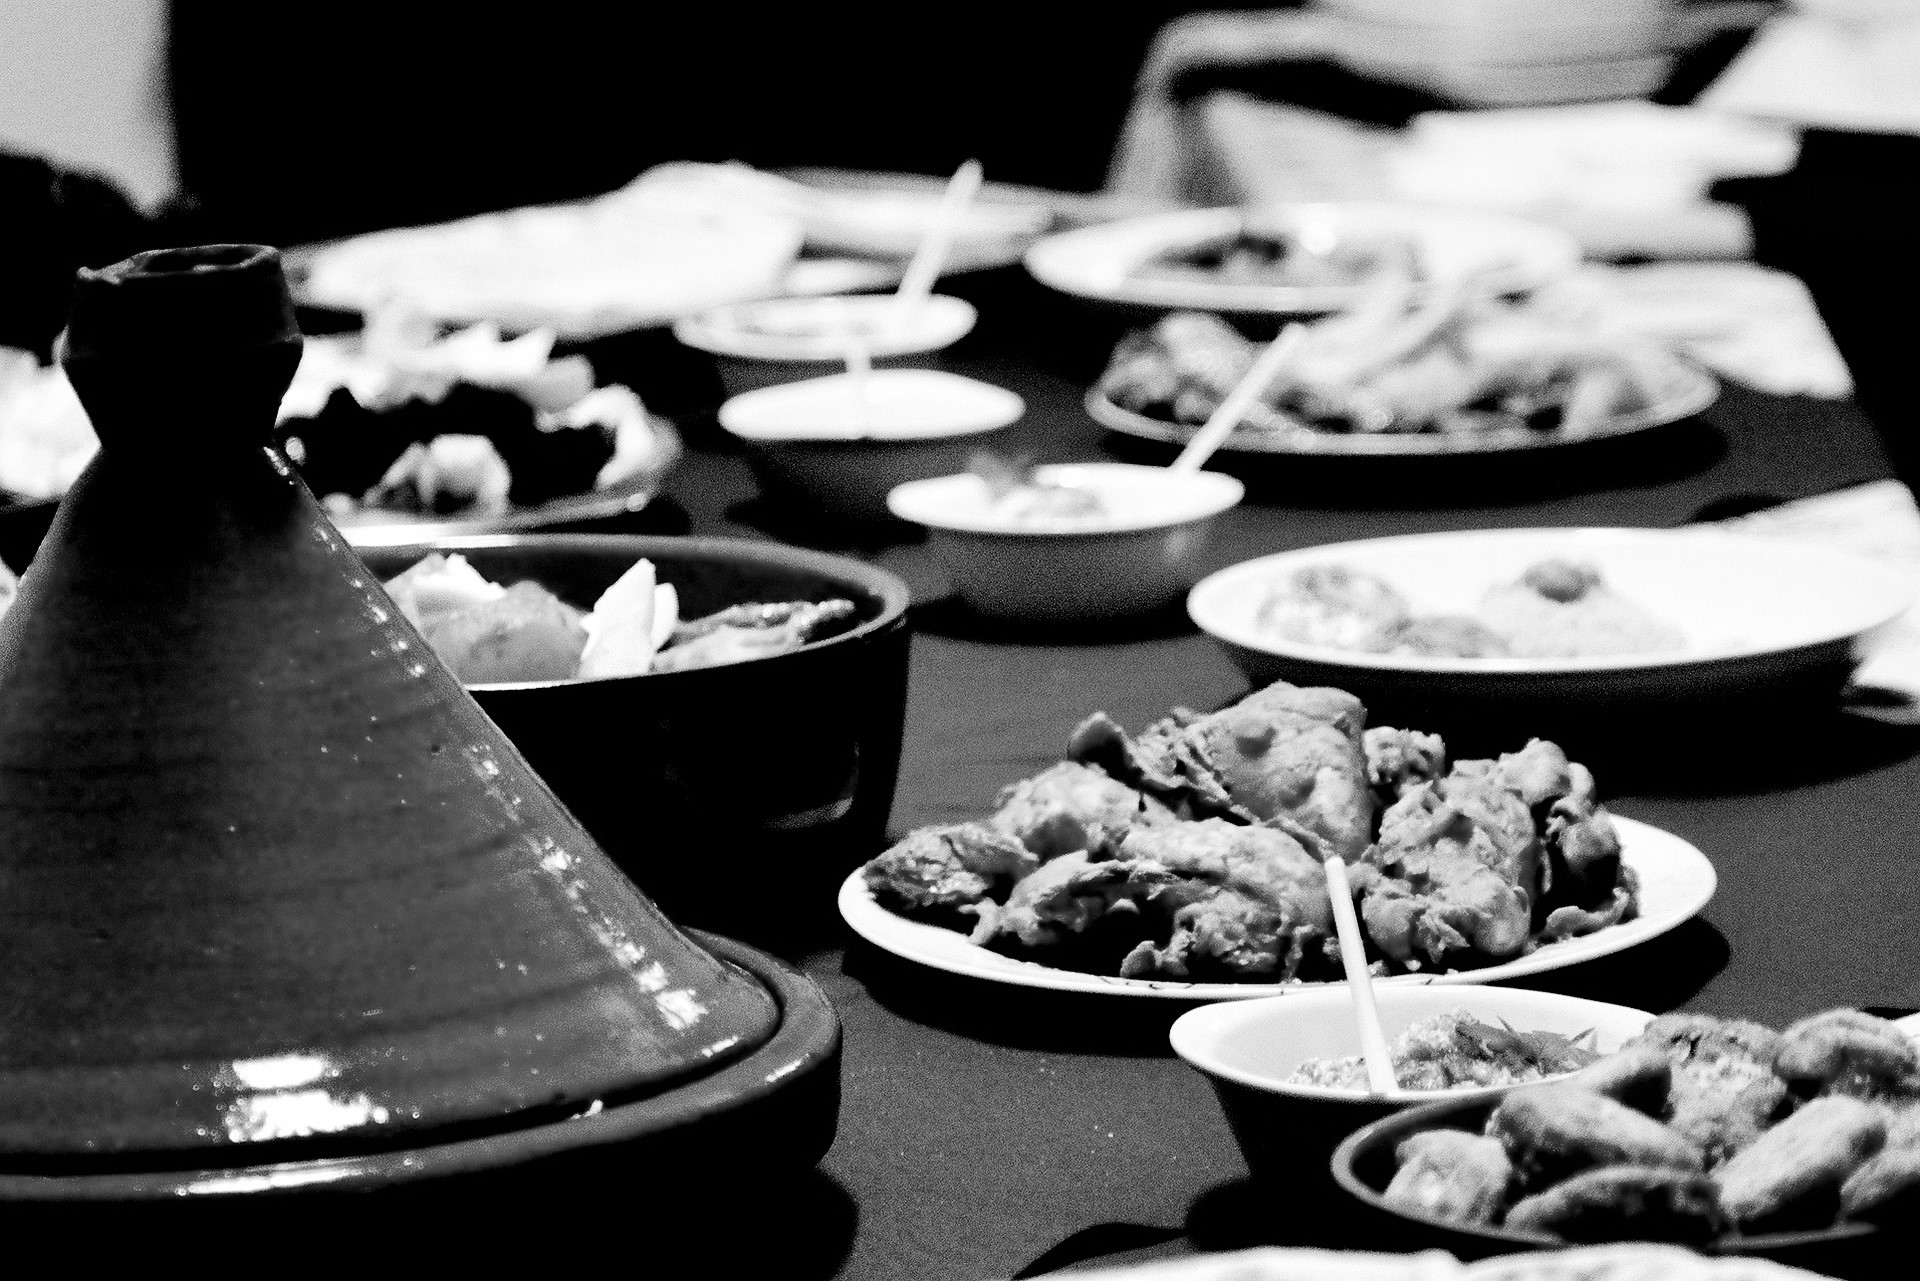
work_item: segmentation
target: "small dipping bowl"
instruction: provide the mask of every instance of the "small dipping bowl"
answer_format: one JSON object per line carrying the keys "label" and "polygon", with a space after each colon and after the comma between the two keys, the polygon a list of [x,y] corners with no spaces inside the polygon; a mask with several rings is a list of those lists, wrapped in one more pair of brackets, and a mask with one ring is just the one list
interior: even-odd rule
{"label": "small dipping bowl", "polygon": [[[1309,1059],[1354,1057],[1362,1053],[1351,996],[1343,983],[1277,997],[1215,1004],[1189,1011],[1173,1023],[1169,1036],[1174,1051],[1209,1079],[1254,1178],[1324,1186],[1333,1150],[1353,1131],[1411,1104],[1495,1099],[1517,1086],[1483,1086],[1440,1091],[1399,1090],[1377,1098],[1364,1091],[1288,1083],[1289,1076]],[[1645,1011],[1545,992],[1474,985],[1377,985],[1373,992],[1389,1047],[1413,1024],[1462,1009],[1484,1024],[1572,1036],[1591,1030],[1595,1051],[1609,1054],[1639,1033],[1655,1017]]]}
{"label": "small dipping bowl", "polygon": [[1053,623],[1099,621],[1143,613],[1170,605],[1192,587],[1213,520],[1242,500],[1245,488],[1237,479],[1213,472],[1176,473],[1164,468],[1105,462],[1041,466],[1035,473],[1044,482],[1090,488],[1100,496],[1106,513],[1097,517],[1017,520],[997,511],[984,480],[969,472],[902,484],[888,496],[887,505],[897,517],[928,527],[931,547],[962,599],[980,614],[1022,622]]}
{"label": "small dipping bowl", "polygon": [[876,368],[928,365],[930,355],[943,351],[971,331],[977,320],[977,310],[963,299],[944,295],[927,296],[902,325],[897,323],[893,294],[768,299],[716,308],[675,322],[673,333],[681,343],[713,355],[725,394],[730,397],[760,388],[818,377],[844,367],[852,335],[862,339]]}
{"label": "small dipping bowl", "polygon": [[861,378],[844,373],[747,392],[724,403],[718,415],[722,427],[745,444],[750,462],[768,494],[794,506],[844,522],[867,522],[887,519],[889,492],[904,482],[951,472],[963,467],[984,436],[1014,423],[1026,411],[1022,399],[1010,391],[949,372],[921,369],[879,369]]}

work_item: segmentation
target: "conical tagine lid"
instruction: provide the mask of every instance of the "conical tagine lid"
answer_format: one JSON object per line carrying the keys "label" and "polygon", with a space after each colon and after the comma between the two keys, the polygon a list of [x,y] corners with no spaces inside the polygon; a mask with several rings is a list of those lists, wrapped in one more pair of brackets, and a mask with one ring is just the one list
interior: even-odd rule
{"label": "conical tagine lid", "polygon": [[[0,630],[0,1169],[238,1164],[385,1148],[532,1125],[669,1088],[763,1043],[780,1017],[762,986],[682,936],[609,862],[401,617],[269,442],[276,409],[301,349],[277,255],[256,246],[149,252],[78,280],[66,365],[103,445],[72,489]],[[618,750],[618,727],[581,726]]]}

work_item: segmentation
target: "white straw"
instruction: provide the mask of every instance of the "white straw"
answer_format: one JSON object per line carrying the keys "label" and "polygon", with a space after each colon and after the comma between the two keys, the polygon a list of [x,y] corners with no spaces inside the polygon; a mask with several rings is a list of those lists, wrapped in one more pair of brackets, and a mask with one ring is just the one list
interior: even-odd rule
{"label": "white straw", "polygon": [[896,293],[891,322],[894,328],[905,328],[931,292],[948,255],[961,219],[981,186],[983,170],[978,160],[968,160],[959,167],[948,182],[934,215],[906,269]]}
{"label": "white straw", "polygon": [[1231,390],[1168,469],[1175,472],[1197,472],[1226,439],[1271,385],[1277,375],[1305,338],[1305,325],[1295,324],[1287,327],[1261,352],[1247,372]]}
{"label": "white straw", "polygon": [[1382,1095],[1398,1088],[1391,1057],[1375,1004],[1360,926],[1355,914],[1344,862],[1339,856],[1330,856],[1324,860],[1329,898],[1338,933],[1343,965],[1353,1002],[1371,1094]]}

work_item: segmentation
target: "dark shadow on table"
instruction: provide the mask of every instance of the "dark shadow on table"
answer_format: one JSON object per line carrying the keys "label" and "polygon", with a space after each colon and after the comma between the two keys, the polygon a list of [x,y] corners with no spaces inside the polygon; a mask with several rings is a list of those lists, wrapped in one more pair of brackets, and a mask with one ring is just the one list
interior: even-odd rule
{"label": "dark shadow on table", "polygon": [[1504,984],[1665,1013],[1676,1009],[1693,999],[1729,964],[1732,949],[1723,934],[1710,923],[1695,917],[1665,934],[1627,950],[1559,970],[1538,974]]}
{"label": "dark shadow on table", "polygon": [[[1580,442],[1556,448],[1485,454],[1408,457],[1284,455],[1221,451],[1206,466],[1240,479],[1246,486],[1248,505],[1363,510],[1519,506],[1596,491],[1664,485],[1707,471],[1728,454],[1728,440],[1714,424],[1698,417],[1633,435]],[[1107,452],[1122,461],[1158,466],[1169,464],[1178,450],[1172,445],[1113,434],[1103,444]]]}
{"label": "dark shadow on table", "polygon": [[783,502],[777,497],[760,494],[731,504],[724,513],[728,520],[754,528],[780,541],[823,551],[869,556],[896,545],[924,541],[924,530],[910,523],[890,518],[867,521],[839,521],[795,503]]}
{"label": "dark shadow on table", "polygon": [[1123,1222],[1110,1222],[1091,1225],[1073,1233],[1012,1274],[1012,1281],[1051,1275],[1078,1265],[1096,1263],[1101,1267],[1131,1265],[1145,1261],[1141,1256],[1153,1257],[1184,1236],[1184,1230]]}
{"label": "dark shadow on table", "polygon": [[397,1270],[403,1264],[431,1265],[430,1275],[474,1265],[478,1275],[495,1274],[507,1261],[572,1262],[571,1272],[595,1257],[618,1274],[681,1275],[696,1258],[701,1274],[823,1281],[842,1269],[858,1227],[858,1207],[844,1186],[819,1169],[762,1176],[751,1151],[742,1151],[730,1170],[674,1179],[672,1173],[615,1165],[589,1180],[514,1179],[511,1191],[477,1194],[456,1184],[402,1193],[320,1194],[267,1198],[253,1195],[139,1206],[0,1204],[0,1228],[15,1242],[44,1241],[75,1263],[139,1265],[146,1272],[157,1258],[245,1260],[293,1275]]}
{"label": "dark shadow on table", "polygon": [[948,973],[894,956],[861,939],[848,945],[842,972],[861,983],[876,1002],[905,1021],[1012,1049],[1122,1057],[1171,1057],[1167,1030],[1179,1015],[1202,1002],[1157,998],[1117,998],[1111,994],[1063,992],[1021,987]]}
{"label": "dark shadow on table", "polygon": [[1308,1169],[1304,1164],[1297,1178],[1284,1181],[1245,1178],[1220,1184],[1202,1193],[1187,1207],[1186,1234],[1195,1249],[1206,1252],[1225,1252],[1271,1245],[1314,1248],[1386,1250],[1393,1246],[1379,1240],[1362,1208],[1334,1184],[1329,1170],[1319,1163]]}
{"label": "dark shadow on table", "polygon": [[912,619],[916,632],[971,642],[1036,646],[1113,646],[1167,639],[1193,633],[1196,629],[1181,600],[1149,613],[1121,619],[1056,623],[1023,622],[992,618],[975,612],[957,597],[950,596],[913,606]]}

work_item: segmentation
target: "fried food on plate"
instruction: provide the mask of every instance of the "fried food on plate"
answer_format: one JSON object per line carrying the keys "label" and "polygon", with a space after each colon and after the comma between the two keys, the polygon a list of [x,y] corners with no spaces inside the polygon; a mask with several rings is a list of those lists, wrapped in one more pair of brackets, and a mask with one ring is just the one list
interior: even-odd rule
{"label": "fried food on plate", "polygon": [[1514,1172],[1503,1145],[1492,1138],[1443,1128],[1411,1135],[1395,1149],[1399,1167],[1384,1195],[1389,1202],[1417,1212],[1464,1223],[1491,1223],[1504,1204]]}
{"label": "fried food on plate", "polygon": [[[1828,1011],[1797,1023],[1784,1035],[1749,1021],[1694,1014],[1662,1015],[1619,1051],[1561,1081],[1515,1090],[1490,1111],[1485,1133],[1502,1143],[1515,1171],[1507,1195],[1519,1197],[1491,1220],[1572,1240],[1673,1239],[1697,1243],[1725,1230],[1748,1234],[1819,1229],[1862,1215],[1888,1222],[1920,1205],[1920,1099],[1905,1078],[1883,1070],[1905,1058],[1894,1046],[1907,1038],[1899,1027],[1858,1011]],[[1458,1208],[1457,1222],[1484,1223],[1480,1175],[1431,1160],[1408,1174],[1416,1137],[1443,1151],[1461,1141],[1453,1130],[1417,1133],[1399,1146],[1402,1174],[1410,1184],[1456,1177],[1461,1186],[1427,1192],[1431,1206]],[[1824,1090],[1803,1103],[1794,1088]],[[1870,1059],[1876,1067],[1863,1075],[1853,1070]]]}
{"label": "fried food on plate", "polygon": [[1723,1232],[1726,1220],[1716,1202],[1713,1180],[1702,1174],[1672,1167],[1620,1164],[1591,1169],[1516,1202],[1506,1214],[1505,1225],[1518,1230],[1544,1232],[1573,1242],[1599,1242],[1625,1238],[1702,1244]]}
{"label": "fried food on plate", "polygon": [[[1366,708],[1347,692],[1281,682],[1211,714],[1176,709],[1136,736],[1098,711],[1071,732],[1064,761],[1002,789],[995,812],[981,823],[920,829],[868,865],[866,878],[883,907],[952,927],[964,907],[972,942],[1037,962],[1133,978],[1266,982],[1334,979],[1340,974],[1322,860],[1335,853],[1352,861],[1351,883],[1376,967],[1389,972],[1484,963],[1626,918],[1635,900],[1612,827],[1593,797],[1593,777],[1552,744],[1538,741],[1496,760],[1449,762],[1439,736],[1391,727],[1366,728]],[[1000,860],[986,871],[967,862],[983,840],[976,828],[994,835]],[[1007,847],[1019,847],[1031,861],[1010,878]]]}

